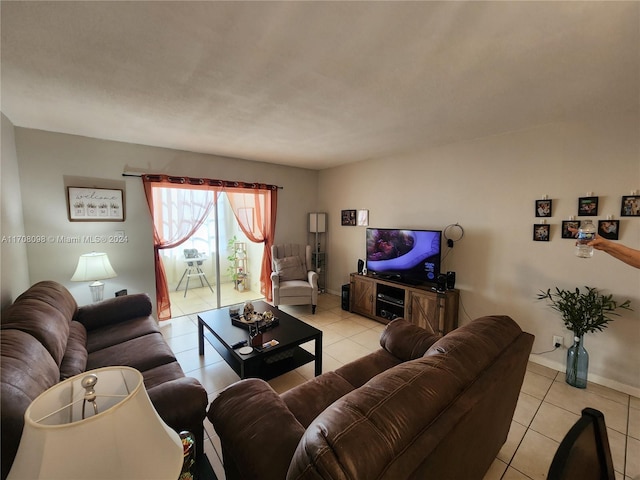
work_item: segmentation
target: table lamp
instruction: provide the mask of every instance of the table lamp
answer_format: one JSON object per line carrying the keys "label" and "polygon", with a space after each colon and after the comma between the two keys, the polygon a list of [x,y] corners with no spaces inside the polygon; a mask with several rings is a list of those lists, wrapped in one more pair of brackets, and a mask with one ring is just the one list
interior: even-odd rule
{"label": "table lamp", "polygon": [[98,280],[116,277],[117,275],[110,263],[106,253],[102,253],[92,252],[93,253],[84,254],[80,256],[76,270],[70,281],[93,281],[89,286],[91,290],[93,302],[97,302],[103,300],[104,288],[104,283]]}
{"label": "table lamp", "polygon": [[144,387],[142,374],[133,368],[117,366],[101,368],[83,373],[55,385],[38,396],[26,410],[24,428],[16,457],[8,476],[8,480],[27,479],[101,479],[159,479],[178,480],[183,465],[183,447],[179,435],[165,424],[154,408]]}

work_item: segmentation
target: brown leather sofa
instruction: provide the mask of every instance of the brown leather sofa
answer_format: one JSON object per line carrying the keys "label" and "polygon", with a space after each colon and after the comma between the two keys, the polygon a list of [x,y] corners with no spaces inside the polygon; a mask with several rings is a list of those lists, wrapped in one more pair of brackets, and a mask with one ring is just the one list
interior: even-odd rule
{"label": "brown leather sofa", "polygon": [[25,410],[38,395],[60,381],[88,370],[113,365],[126,365],[141,371],[148,394],[160,417],[175,431],[190,430],[197,436],[198,451],[202,452],[203,424],[208,401],[206,391],[196,379],[185,376],[151,314],[152,306],[149,297],[144,294],[122,296],[79,308],[71,294],[64,286],[52,281],[43,281],[32,286],[2,312],[0,337],[1,347],[1,431],[2,479],[6,478],[14,459],[23,429]]}
{"label": "brown leather sofa", "polygon": [[242,380],[230,386],[214,399],[207,414],[221,440],[226,480],[339,479],[456,479],[482,479],[507,437],[534,338],[507,316],[490,316],[477,319],[439,338],[401,318],[390,322],[381,336],[381,349],[336,370],[324,374],[280,395],[276,394],[267,383],[257,379]]}

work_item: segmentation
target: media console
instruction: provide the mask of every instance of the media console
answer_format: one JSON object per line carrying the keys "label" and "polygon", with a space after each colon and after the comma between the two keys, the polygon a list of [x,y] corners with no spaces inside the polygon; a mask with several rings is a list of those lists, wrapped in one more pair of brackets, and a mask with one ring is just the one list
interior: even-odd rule
{"label": "media console", "polygon": [[350,277],[350,311],[363,315],[386,324],[395,318],[402,317],[419,326],[438,334],[443,335],[456,328],[458,323],[458,313],[459,291],[455,289],[437,292],[426,286],[407,285],[396,281],[384,279],[375,276],[352,273]]}

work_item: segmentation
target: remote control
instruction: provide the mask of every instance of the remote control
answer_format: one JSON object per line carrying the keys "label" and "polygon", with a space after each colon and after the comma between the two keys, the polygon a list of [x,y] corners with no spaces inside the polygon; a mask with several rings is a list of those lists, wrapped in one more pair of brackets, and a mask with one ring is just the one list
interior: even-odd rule
{"label": "remote control", "polygon": [[247,344],[247,340],[242,340],[244,341],[240,341],[232,345],[231,344],[231,348],[235,350],[236,349],[246,345]]}

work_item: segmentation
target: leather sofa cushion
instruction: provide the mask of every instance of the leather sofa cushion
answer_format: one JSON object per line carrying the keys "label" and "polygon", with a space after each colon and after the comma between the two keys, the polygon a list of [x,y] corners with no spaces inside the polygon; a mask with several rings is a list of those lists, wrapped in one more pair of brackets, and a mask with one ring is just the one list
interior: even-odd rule
{"label": "leather sofa cushion", "polygon": [[[214,426],[221,439],[226,439],[223,449],[225,460],[233,470],[233,465],[243,465],[243,472],[235,475],[225,472],[227,479],[259,479],[263,478],[284,479],[292,456],[304,431],[303,427],[288,409],[279,395],[263,380],[251,378],[232,384],[221,392],[213,401],[207,416]],[[257,434],[262,436],[262,432],[267,432],[268,441],[260,442],[257,449],[247,448]]]}
{"label": "leather sofa cushion", "polygon": [[342,377],[334,372],[327,372],[281,394],[281,398],[302,426],[306,429],[314,419],[332,403],[354,389],[352,385]]}
{"label": "leather sofa cushion", "polygon": [[[198,428],[203,428],[203,423],[208,402],[208,397],[207,393],[197,379],[183,376],[163,383],[150,388],[146,386],[149,397],[158,413],[166,424],[178,432],[185,429],[194,431]],[[186,419],[193,423],[185,423]],[[200,414],[195,416],[194,411]]]}
{"label": "leather sofa cushion", "polygon": [[19,330],[3,330],[0,336],[0,350],[2,354],[2,364],[0,370],[0,386],[1,442],[2,446],[1,467],[2,478],[6,478],[19,444],[24,424],[24,414],[27,408],[36,397],[59,381],[60,375],[57,364],[47,350],[34,337],[27,333]]}
{"label": "leather sofa cushion", "polygon": [[60,380],[64,380],[84,372],[86,369],[88,355],[86,347],[87,335],[85,327],[80,323],[76,321],[72,321],[70,325],[70,331],[66,350],[60,366]]}
{"label": "leather sofa cushion", "polygon": [[[472,329],[458,328],[433,345],[428,354],[418,359],[406,362],[380,374],[359,389],[346,395],[317,417],[307,429],[298,446],[288,473],[288,478],[312,478],[310,471],[322,472],[321,478],[400,478],[388,473],[400,469],[403,477],[408,479],[437,445],[429,442],[438,436],[434,431],[429,435],[429,429],[450,405],[494,362],[496,357],[514,341],[521,331],[515,322],[502,321],[499,317],[485,317],[472,322],[480,322]],[[417,444],[421,445],[419,456],[413,456]],[[362,448],[362,440],[366,438],[366,448]]]}
{"label": "leather sofa cushion", "polygon": [[306,270],[299,256],[291,256],[287,257],[274,259],[275,269],[279,276],[281,281],[298,280],[306,280],[307,274]]}
{"label": "leather sofa cushion", "polygon": [[403,361],[413,360],[422,356],[440,337],[402,318],[399,318],[392,321],[387,325],[380,338],[380,345],[391,354]]}
{"label": "leather sofa cushion", "polygon": [[401,363],[401,360],[396,357],[382,348],[356,360],[340,367],[334,372],[343,378],[355,388],[359,388],[376,375]]}
{"label": "leather sofa cushion", "polygon": [[45,301],[33,298],[21,298],[5,309],[2,313],[2,327],[3,333],[10,328],[20,330],[34,337],[44,346],[59,367],[65,353],[71,320],[72,316],[66,316],[65,312]]}
{"label": "leather sofa cushion", "polygon": [[152,304],[148,295],[144,294],[132,294],[108,299],[100,302],[80,307],[77,312],[75,320],[79,321],[84,324],[88,331],[101,327],[130,320],[139,317],[147,317],[151,315],[152,309]]}
{"label": "leather sofa cushion", "polygon": [[145,388],[148,390],[154,387],[165,383],[169,381],[184,377],[184,373],[179,363],[177,361],[168,363],[161,365],[142,371],[141,370],[144,380]]}
{"label": "leather sofa cushion", "polygon": [[57,282],[48,280],[39,282],[35,284],[15,299],[14,304],[27,299],[36,300],[48,304],[61,312],[66,317],[70,319],[74,317],[78,309],[75,299],[65,287]]}
{"label": "leather sofa cushion", "polygon": [[142,372],[158,366],[177,361],[169,347],[160,333],[151,333],[140,337],[136,338],[99,350],[89,353],[87,364],[87,370],[108,366],[119,365],[129,366],[137,369]]}
{"label": "leather sofa cushion", "polygon": [[119,323],[111,324],[91,330],[87,331],[87,351],[90,353],[110,347],[127,341],[136,338],[150,334],[160,332],[159,328],[156,322],[153,318],[148,316],[133,319],[127,322],[125,327]]}

